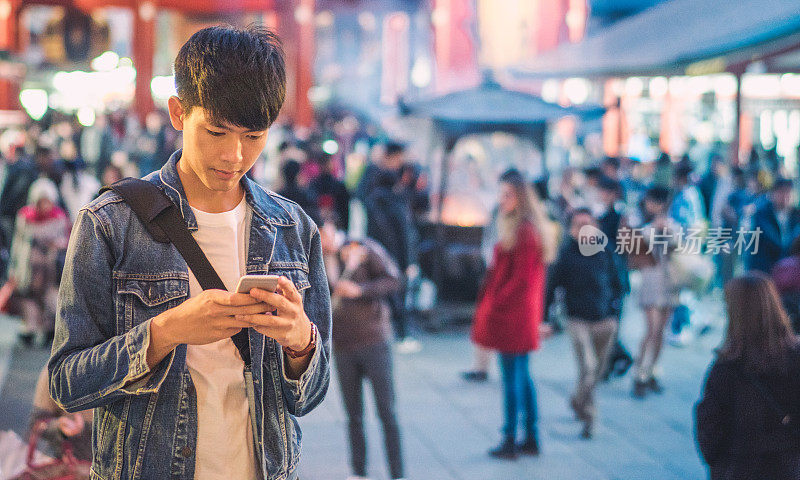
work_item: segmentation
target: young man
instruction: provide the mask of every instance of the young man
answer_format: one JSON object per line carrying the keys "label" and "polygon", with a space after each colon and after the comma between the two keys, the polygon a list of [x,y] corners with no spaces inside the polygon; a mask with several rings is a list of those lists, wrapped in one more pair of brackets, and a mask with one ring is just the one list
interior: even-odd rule
{"label": "young man", "polygon": [[[70,412],[94,407],[92,478],[165,479],[296,479],[301,435],[295,417],[306,414],[323,400],[329,381],[330,302],[318,228],[297,205],[261,188],[245,176],[264,147],[267,131],[277,115],[285,95],[284,58],[277,38],[266,30],[213,27],[196,32],[181,49],[174,64],[178,96],[168,99],[172,125],[183,132],[183,145],[161,170],[144,177],[174,201],[195,239],[229,291],[203,290],[173,245],[156,242],[118,194],[108,191],[80,211],[71,237],[60,291],[55,340],[49,366],[50,393],[59,406]],[[280,274],[279,294],[253,289],[247,294],[230,293],[241,274]],[[246,327],[252,368],[247,368],[230,337]]]}
{"label": "young man", "polygon": [[572,340],[579,369],[579,377],[576,389],[570,400],[570,405],[578,419],[583,423],[582,438],[589,439],[593,435],[596,412],[594,400],[594,391],[603,371],[609,353],[614,342],[618,323],[618,306],[614,304],[621,296],[621,286],[612,251],[604,250],[591,256],[581,253],[580,242],[587,233],[583,228],[589,226],[597,228],[597,224],[588,207],[574,210],[570,218],[570,237],[560,251],[556,262],[551,266],[548,277],[546,306],[551,304],[555,289],[562,287],[565,291],[566,310],[569,318],[567,328]]}
{"label": "young man", "polygon": [[[629,274],[627,266],[628,260],[627,255],[617,253],[619,228],[626,226],[627,220],[624,214],[616,209],[624,193],[621,183],[611,177],[603,176],[599,182],[600,196],[602,212],[597,219],[598,228],[609,238],[608,248],[616,267],[616,271],[619,276],[620,290],[621,297],[614,299],[618,314],[617,320],[620,325],[622,318],[621,314],[625,296],[630,293]],[[619,338],[619,324],[615,336],[615,340],[602,376],[603,381],[609,380],[611,374],[622,377],[633,364],[633,359]],[[608,161],[615,157],[609,157]]]}

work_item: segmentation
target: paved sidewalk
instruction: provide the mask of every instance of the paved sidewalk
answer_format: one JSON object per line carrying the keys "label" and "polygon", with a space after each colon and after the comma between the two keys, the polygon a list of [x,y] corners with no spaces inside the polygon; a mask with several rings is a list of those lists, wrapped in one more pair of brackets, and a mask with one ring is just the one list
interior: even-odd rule
{"label": "paved sidewalk", "polygon": [[[500,386],[495,364],[488,383],[471,385],[461,380],[458,373],[470,365],[472,352],[466,328],[420,337],[424,350],[411,356],[395,355],[398,401],[408,478],[416,480],[483,480],[505,479],[590,480],[599,479],[694,480],[706,477],[692,437],[692,407],[699,394],[704,374],[721,334],[722,310],[718,297],[700,303],[694,318],[713,319],[713,332],[682,349],[665,347],[662,364],[665,393],[639,402],[630,397],[630,377],[601,386],[598,395],[600,421],[593,441],[579,440],[580,425],[574,421],[566,403],[575,379],[575,365],[568,337],[562,334],[546,342],[542,350],[533,356],[532,369],[537,387],[543,454],[538,459],[525,458],[512,462],[493,460],[485,452],[499,441],[502,418]],[[348,475],[346,427],[335,371],[327,399],[313,412],[302,419],[304,453],[300,471],[302,480],[344,480]],[[26,427],[36,375],[48,358],[48,350],[13,347],[16,323],[0,316],[0,429],[11,428],[21,432]],[[372,480],[387,480],[381,434],[370,392],[366,391],[370,473]],[[642,331],[642,315],[634,308],[626,312],[622,335],[626,345],[634,351]]]}
{"label": "paved sidewalk", "polygon": [[[542,350],[533,356],[532,369],[537,389],[543,453],[539,458],[522,457],[512,462],[491,459],[485,452],[499,442],[502,417],[500,385],[495,364],[489,383],[470,384],[460,380],[459,373],[471,364],[471,348],[466,330],[422,337],[424,351],[410,356],[395,355],[396,383],[408,478],[444,480],[544,479],[599,480],[611,479],[688,480],[705,478],[706,474],[698,456],[693,438],[692,408],[699,396],[705,371],[720,340],[722,327],[722,306],[717,296],[698,304],[694,319],[710,319],[715,326],[710,333],[684,348],[665,347],[661,364],[665,393],[641,401],[630,398],[631,376],[601,386],[598,393],[600,420],[594,439],[590,441],[579,440],[580,425],[574,420],[567,404],[577,372],[568,337],[564,333],[547,341]],[[301,471],[302,480],[344,480],[349,474],[345,419],[335,373],[328,396],[318,409],[301,419],[304,449]],[[368,408],[366,414],[370,479],[387,480],[381,433],[369,389],[365,387]],[[623,340],[628,347],[635,351],[643,329],[642,313],[633,308],[627,311],[623,328]]]}

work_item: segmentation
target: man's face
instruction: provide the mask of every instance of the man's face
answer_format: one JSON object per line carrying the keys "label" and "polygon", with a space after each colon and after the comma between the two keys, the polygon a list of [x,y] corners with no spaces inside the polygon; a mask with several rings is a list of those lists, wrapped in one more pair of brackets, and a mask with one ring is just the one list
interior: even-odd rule
{"label": "man's face", "polygon": [[602,205],[608,206],[612,205],[616,202],[617,198],[616,192],[603,188],[599,190],[600,192],[600,201],[604,204]]}
{"label": "man's face", "polygon": [[396,171],[400,169],[405,163],[405,155],[402,151],[391,155],[386,155],[383,164],[383,168],[387,170]]}
{"label": "man's face", "polygon": [[188,168],[208,190],[220,192],[236,189],[243,175],[250,170],[263,150],[267,139],[267,130],[254,131],[227,123],[215,124],[210,121],[205,110],[200,107],[193,107],[188,114],[183,110],[177,97],[172,97],[169,101],[171,122],[176,129],[183,131],[183,147],[181,163],[185,163],[184,168]]}
{"label": "man's face", "polygon": [[579,240],[580,232],[583,227],[589,225],[596,226],[593,218],[591,215],[584,213],[580,213],[575,215],[572,219],[570,227],[570,234],[575,240]]}
{"label": "man's face", "polygon": [[663,214],[665,205],[660,202],[650,198],[645,198],[645,202],[644,204],[646,212],[651,215],[658,215]]}

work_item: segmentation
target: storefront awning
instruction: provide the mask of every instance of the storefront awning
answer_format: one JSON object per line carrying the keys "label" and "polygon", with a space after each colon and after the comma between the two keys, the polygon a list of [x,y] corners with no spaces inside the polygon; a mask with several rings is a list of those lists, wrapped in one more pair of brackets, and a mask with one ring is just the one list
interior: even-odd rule
{"label": "storefront awning", "polygon": [[542,54],[511,69],[515,75],[530,77],[604,77],[611,76],[709,74],[743,69],[750,62],[800,49],[800,5],[797,0],[670,0],[618,22],[579,43],[563,45],[556,49]]}

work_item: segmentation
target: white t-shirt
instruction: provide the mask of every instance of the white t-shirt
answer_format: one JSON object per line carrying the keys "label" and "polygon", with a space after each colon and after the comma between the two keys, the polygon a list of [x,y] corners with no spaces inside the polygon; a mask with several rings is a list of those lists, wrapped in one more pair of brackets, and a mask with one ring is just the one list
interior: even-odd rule
{"label": "white t-shirt", "polygon": [[[244,363],[232,340],[228,338],[206,345],[189,345],[187,349],[187,365],[196,389],[198,416],[195,479],[250,480],[258,478],[257,473],[252,430],[246,389],[244,381]],[[198,229],[193,236],[229,291],[233,291],[246,266],[247,218],[250,208],[243,198],[237,207],[227,212],[212,214],[192,208],[198,222]],[[202,292],[201,287],[190,270],[190,296],[194,297]]]}

